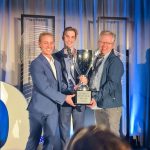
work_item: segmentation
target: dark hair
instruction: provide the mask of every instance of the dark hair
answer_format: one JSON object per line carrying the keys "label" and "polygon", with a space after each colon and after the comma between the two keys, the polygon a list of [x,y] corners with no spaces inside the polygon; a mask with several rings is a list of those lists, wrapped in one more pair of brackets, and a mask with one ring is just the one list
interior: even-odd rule
{"label": "dark hair", "polygon": [[75,38],[76,38],[78,34],[77,29],[70,26],[71,27],[66,27],[63,32],[62,38],[64,41],[64,37],[66,33],[66,32],[71,31],[73,31],[75,34]]}
{"label": "dark hair", "polygon": [[40,32],[39,38],[39,42],[41,42],[41,38],[46,35],[54,37],[52,33],[48,32],[42,32],[41,34]]}
{"label": "dark hair", "polygon": [[91,126],[87,128],[82,128],[77,131],[72,137],[70,141],[67,146],[67,149],[65,150],[131,150],[131,149],[128,143],[108,130],[107,129],[103,130],[100,127],[96,126]]}

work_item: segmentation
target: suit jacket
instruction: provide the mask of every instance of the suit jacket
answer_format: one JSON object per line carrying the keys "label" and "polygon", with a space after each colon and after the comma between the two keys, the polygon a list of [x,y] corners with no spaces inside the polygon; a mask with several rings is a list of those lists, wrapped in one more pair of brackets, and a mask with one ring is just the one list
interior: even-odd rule
{"label": "suit jacket", "polygon": [[64,84],[62,82],[62,76],[61,67],[58,61],[54,60],[54,63],[56,68],[57,76],[57,81],[55,78],[50,65],[46,58],[41,54],[36,58],[36,59],[32,61],[30,68],[30,72],[32,77],[33,85],[32,98],[27,109],[31,112],[38,112],[44,114],[53,114],[57,113],[57,104],[63,105],[62,104],[64,103],[66,95],[62,94],[61,91],[62,88],[66,88]]}
{"label": "suit jacket", "polygon": [[113,50],[112,50],[104,64],[101,81],[100,82],[100,87],[98,92],[94,92],[93,95],[93,96],[97,101],[97,106],[103,108],[110,108],[122,106],[122,92],[121,79],[124,72],[123,64],[119,58],[115,55]]}
{"label": "suit jacket", "polygon": [[[67,79],[68,75],[67,77],[66,65],[65,62],[64,57],[67,57],[67,54],[64,54],[64,49],[61,50],[54,54],[54,58],[60,62],[62,70],[62,74],[64,83],[67,84]],[[74,77],[76,85],[78,82],[79,84],[79,80],[77,78],[78,75],[75,69],[74,71]],[[63,92],[63,93],[68,94],[72,94],[72,92],[67,89],[66,88]]]}

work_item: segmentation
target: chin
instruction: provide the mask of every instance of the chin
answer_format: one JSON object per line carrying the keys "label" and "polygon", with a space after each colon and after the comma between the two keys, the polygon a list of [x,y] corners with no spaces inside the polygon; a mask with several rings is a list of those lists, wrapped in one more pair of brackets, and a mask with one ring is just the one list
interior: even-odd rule
{"label": "chin", "polygon": [[67,47],[72,48],[74,46],[70,45],[67,45]]}

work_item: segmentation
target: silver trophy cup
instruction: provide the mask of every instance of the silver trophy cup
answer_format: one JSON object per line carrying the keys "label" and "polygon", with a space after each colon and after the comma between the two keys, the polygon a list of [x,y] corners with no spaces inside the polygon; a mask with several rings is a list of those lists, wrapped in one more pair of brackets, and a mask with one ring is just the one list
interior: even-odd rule
{"label": "silver trophy cup", "polygon": [[[79,76],[83,75],[87,77],[90,70],[92,66],[93,56],[93,52],[92,50],[88,50],[80,49],[82,50],[77,50],[77,54],[75,58],[75,68],[77,72],[79,75]],[[89,104],[91,100],[91,91],[89,89],[88,85],[86,85],[82,83],[80,83],[78,88],[76,92],[76,97],[75,104],[83,105],[81,104],[85,105]]]}

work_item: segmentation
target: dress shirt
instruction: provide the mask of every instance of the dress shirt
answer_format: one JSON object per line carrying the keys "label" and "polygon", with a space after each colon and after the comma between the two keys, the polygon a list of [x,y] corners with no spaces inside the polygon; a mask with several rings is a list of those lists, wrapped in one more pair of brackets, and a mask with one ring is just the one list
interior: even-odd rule
{"label": "dress shirt", "polygon": [[45,57],[48,61],[50,65],[55,78],[57,81],[57,76],[56,69],[54,63],[54,58],[51,56],[50,60],[49,58],[45,56]]}
{"label": "dress shirt", "polygon": [[94,66],[96,70],[93,70],[92,79],[91,77],[90,83],[90,87],[94,90],[99,91],[101,80],[103,69],[105,62],[107,59],[110,53],[108,53],[105,55],[101,58],[99,58],[101,59],[97,61],[99,61],[97,67],[98,65],[98,69],[96,66]]}

